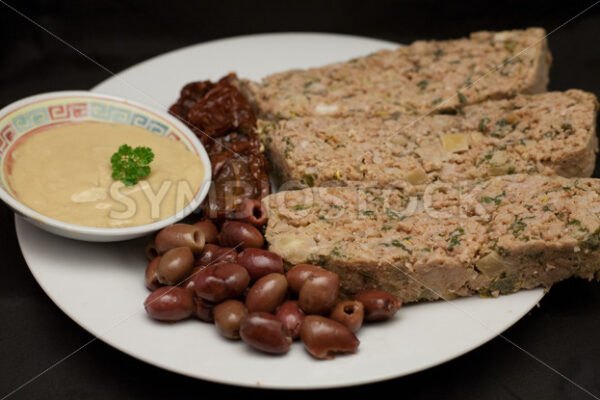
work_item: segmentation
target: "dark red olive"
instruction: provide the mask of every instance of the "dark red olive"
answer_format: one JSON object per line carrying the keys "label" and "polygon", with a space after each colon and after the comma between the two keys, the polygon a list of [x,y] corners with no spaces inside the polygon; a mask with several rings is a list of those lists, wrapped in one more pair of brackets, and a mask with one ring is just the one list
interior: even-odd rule
{"label": "dark red olive", "polygon": [[148,260],[152,260],[156,257],[158,256],[158,252],[156,248],[155,241],[154,237],[150,237],[145,247],[145,253]]}
{"label": "dark red olive", "polygon": [[205,239],[205,243],[216,243],[217,239],[218,232],[217,228],[213,222],[209,220],[203,220],[195,223],[194,226],[199,228],[204,235]]}
{"label": "dark red olive", "polygon": [[212,302],[220,302],[227,299],[239,297],[244,294],[250,282],[250,277],[246,269],[238,264],[228,263],[211,264],[197,273],[194,279],[194,291],[196,296]]}
{"label": "dark red olive", "polygon": [[225,247],[220,247],[216,245],[212,244],[206,244],[204,249],[200,256],[201,257],[196,258],[195,265],[198,266],[205,266],[216,263],[222,262],[237,263],[238,253],[234,249]]}
{"label": "dark red olive", "polygon": [[361,328],[364,318],[364,305],[359,301],[355,300],[353,301],[342,301],[335,306],[329,317],[334,320],[341,323],[350,329],[354,334]]}
{"label": "dark red olive", "polygon": [[187,278],[193,268],[194,258],[192,251],[187,247],[177,247],[169,250],[162,255],[158,264],[157,270],[157,274],[159,282],[166,285],[177,285],[183,282],[184,279]]}
{"label": "dark red olive", "polygon": [[273,354],[282,354],[288,351],[292,342],[292,338],[288,330],[284,324],[272,314],[261,312],[257,312],[248,314],[242,318],[240,326],[240,336],[244,342],[261,351]]}
{"label": "dark red olive", "polygon": [[195,266],[206,266],[210,264],[214,261],[216,257],[215,255],[216,251],[220,248],[218,245],[207,243],[204,247],[199,257],[196,257],[195,262]]}
{"label": "dark red olive", "polygon": [[315,272],[327,271],[323,268],[315,265],[309,264],[298,264],[290,269],[286,274],[290,290],[295,294],[299,293],[302,286],[311,274]]}
{"label": "dark red olive", "polygon": [[277,273],[272,273],[261,278],[251,287],[246,296],[246,306],[250,312],[257,312],[259,311],[273,313],[279,305],[283,302],[287,292],[288,283],[284,275]]}
{"label": "dark red olive", "polygon": [[320,271],[318,272],[313,272],[302,286],[298,298],[299,305],[306,314],[329,314],[337,300],[339,292],[339,275],[328,271]]}
{"label": "dark red olive", "polygon": [[247,269],[250,274],[252,281],[256,281],[262,277],[271,273],[284,273],[283,262],[282,258],[278,255],[272,252],[266,250],[254,248],[248,248],[241,252],[238,257],[238,263]]}
{"label": "dark red olive", "polygon": [[194,308],[194,304],[193,297],[191,292],[180,287],[174,286],[163,286],[150,294],[144,304],[147,313],[154,319],[162,321],[177,321],[187,318],[192,315]]}
{"label": "dark red olive", "polygon": [[196,275],[199,271],[203,269],[203,267],[194,267],[191,271],[188,277],[182,282],[181,282],[179,286],[191,291],[194,293],[194,284],[195,280],[194,279]]}
{"label": "dark red olive", "polygon": [[355,300],[360,301],[364,306],[365,321],[381,321],[386,320],[394,316],[403,303],[390,293],[380,290],[372,290],[364,290],[355,295]]}
{"label": "dark red olive", "polygon": [[216,303],[211,302],[198,297],[194,296],[195,309],[194,313],[198,319],[202,321],[212,323],[214,320],[213,310],[216,305]]}
{"label": "dark red olive", "polygon": [[222,227],[219,236],[219,243],[221,246],[237,248],[239,247],[246,248],[252,247],[253,248],[261,248],[264,243],[264,238],[258,229],[251,225],[246,223],[235,221],[226,221]]}
{"label": "dark red olive", "polygon": [[216,263],[223,262],[233,263],[237,263],[238,259],[238,254],[236,250],[232,248],[226,247],[221,247],[215,251],[215,258],[214,262]]}
{"label": "dark red olive", "polygon": [[360,343],[352,331],[342,324],[336,321],[320,316],[311,315],[306,317],[302,325],[301,332],[301,339],[310,354],[319,359],[333,359],[335,353],[355,353]]}
{"label": "dark red olive", "polygon": [[284,302],[277,311],[276,316],[288,329],[293,339],[299,338],[300,334],[301,327],[305,317],[304,313],[299,306],[297,301],[290,300]]}
{"label": "dark red olive", "polygon": [[163,229],[158,233],[155,239],[155,243],[158,254],[163,254],[170,249],[178,247],[188,247],[192,250],[194,254],[200,254],[205,244],[205,238],[200,228],[186,224],[174,224]]}
{"label": "dark red olive", "polygon": [[221,335],[229,339],[239,339],[240,337],[239,331],[240,331],[241,320],[247,313],[247,308],[240,300],[228,300],[215,306],[213,310],[214,320],[216,326]]}
{"label": "dark red olive", "polygon": [[245,222],[257,227],[259,227],[265,224],[267,220],[267,211],[264,205],[259,200],[253,199],[246,199],[240,204],[239,215],[239,219],[241,222]]}
{"label": "dark red olive", "polygon": [[160,260],[160,256],[157,256],[149,262],[145,271],[145,280],[146,286],[149,290],[153,291],[157,289],[162,286],[158,280],[157,271],[158,264]]}

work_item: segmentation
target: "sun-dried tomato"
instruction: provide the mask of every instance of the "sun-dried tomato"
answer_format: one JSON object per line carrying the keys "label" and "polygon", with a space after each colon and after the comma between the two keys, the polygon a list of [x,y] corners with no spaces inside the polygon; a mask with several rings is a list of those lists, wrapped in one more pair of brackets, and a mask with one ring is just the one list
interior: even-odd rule
{"label": "sun-dried tomato", "polygon": [[188,113],[188,121],[194,126],[201,130],[207,135],[213,137],[221,136],[229,132],[238,130],[245,133],[251,132],[256,125],[256,119],[253,113],[250,105],[237,88],[225,81],[221,81],[210,90],[197,102],[191,107]]}
{"label": "sun-dried tomato", "polygon": [[268,173],[268,163],[260,150],[260,142],[255,131],[256,119],[250,104],[237,88],[237,77],[230,73],[215,84],[208,81],[193,82],[186,85],[181,91],[179,100],[170,107],[170,112],[184,121],[203,142],[211,160],[213,177],[213,184],[203,205],[203,210],[206,217],[215,219],[230,218],[235,219],[241,204],[245,199],[261,199],[270,193]]}
{"label": "sun-dried tomato", "polygon": [[169,112],[174,115],[187,122],[187,116],[190,108],[194,106],[197,102],[203,98],[209,90],[213,88],[215,84],[209,81],[199,81],[197,82],[192,82],[185,85],[180,92],[180,97],[177,102],[170,107]]}

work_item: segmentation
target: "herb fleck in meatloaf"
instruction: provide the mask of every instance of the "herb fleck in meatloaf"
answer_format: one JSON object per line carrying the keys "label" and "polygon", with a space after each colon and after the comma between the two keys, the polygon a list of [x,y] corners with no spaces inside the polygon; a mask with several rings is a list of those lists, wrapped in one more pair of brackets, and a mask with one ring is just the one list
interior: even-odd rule
{"label": "herb fleck in meatloaf", "polygon": [[340,274],[343,291],[348,295],[369,287],[390,291],[406,302],[475,295],[496,295],[539,286],[547,287],[572,275],[592,280],[600,269],[600,180],[588,178],[576,179],[521,175],[494,178],[488,181],[467,183],[460,188],[440,185],[420,198],[400,189],[311,188],[274,194],[264,200],[270,212],[266,234],[271,250],[282,256],[288,264],[316,263]]}
{"label": "herb fleck in meatloaf", "polygon": [[508,98],[520,93],[538,93],[546,90],[551,57],[547,47],[544,30],[539,27],[522,30],[472,33],[469,38],[443,41],[419,41],[396,50],[384,50],[346,62],[305,70],[294,70],[267,76],[261,83],[247,82],[247,90],[264,118],[273,119],[307,116],[329,115],[336,116],[363,113],[376,116],[389,117],[405,114],[421,114],[430,112],[435,106],[439,111],[494,98]]}
{"label": "herb fleck in meatloaf", "polygon": [[521,95],[509,100],[493,100],[465,107],[457,115],[430,115],[417,118],[406,116],[397,119],[365,118],[358,116],[342,118],[324,117],[305,117],[269,123],[261,123],[263,139],[269,157],[284,181],[302,180],[310,186],[323,186],[324,182],[335,181],[336,186],[359,181],[377,186],[386,186],[406,181],[416,186],[438,180],[450,182],[516,173],[558,174],[566,177],[589,176],[593,173],[597,148],[596,127],[597,101],[595,95],[577,90],[530,95]]}

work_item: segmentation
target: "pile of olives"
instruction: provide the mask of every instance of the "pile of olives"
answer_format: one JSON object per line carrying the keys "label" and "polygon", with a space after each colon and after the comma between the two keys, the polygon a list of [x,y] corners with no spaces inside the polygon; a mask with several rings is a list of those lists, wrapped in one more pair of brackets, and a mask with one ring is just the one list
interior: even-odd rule
{"label": "pile of olives", "polygon": [[391,294],[380,290],[367,290],[357,293],[352,300],[339,300],[340,277],[336,274],[316,265],[306,264],[295,265],[285,273],[283,260],[275,253],[262,249],[266,241],[256,225],[238,221],[225,221],[219,231],[213,222],[204,220],[193,224],[175,224],[161,230],[147,246],[146,252],[150,260],[145,273],[146,285],[152,292],[145,301],[145,308],[149,316],[159,321],[177,321],[194,316],[203,321],[214,323],[219,333],[227,339],[240,339],[256,349],[273,354],[282,354],[288,351],[294,339],[300,339],[309,353],[318,359],[332,359],[336,353],[355,353],[359,344],[356,333],[365,321],[381,321],[391,318],[401,306],[401,302]]}

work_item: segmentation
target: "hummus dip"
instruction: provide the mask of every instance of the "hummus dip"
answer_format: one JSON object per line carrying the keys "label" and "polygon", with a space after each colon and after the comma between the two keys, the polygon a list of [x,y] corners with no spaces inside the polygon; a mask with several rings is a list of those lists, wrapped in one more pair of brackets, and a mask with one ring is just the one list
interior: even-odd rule
{"label": "hummus dip", "polygon": [[[9,184],[15,195],[23,204],[44,215],[62,221],[79,225],[114,228],[148,224],[168,217],[183,209],[193,199],[204,179],[205,171],[202,161],[179,141],[163,137],[136,126],[97,122],[85,122],[54,127],[24,136],[12,152],[7,171]],[[155,156],[152,162],[150,176],[127,188],[122,182],[113,180],[110,159],[123,143],[133,147],[143,146],[151,148]]]}

